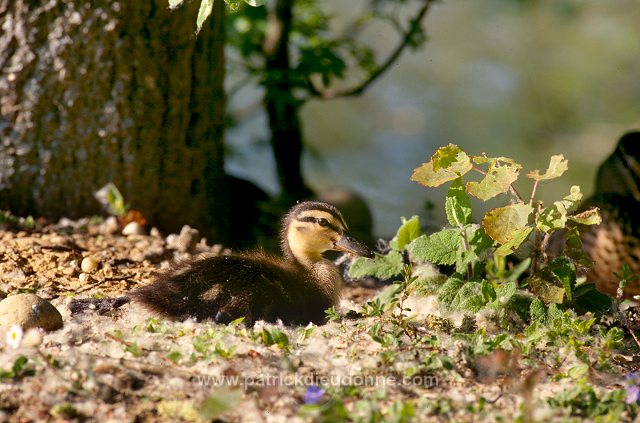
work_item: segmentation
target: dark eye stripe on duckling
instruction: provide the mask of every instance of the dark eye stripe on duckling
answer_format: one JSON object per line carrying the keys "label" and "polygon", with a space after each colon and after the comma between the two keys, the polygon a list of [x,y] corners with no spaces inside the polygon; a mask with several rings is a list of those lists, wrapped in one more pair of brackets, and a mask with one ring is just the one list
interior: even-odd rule
{"label": "dark eye stripe on duckling", "polygon": [[331,223],[338,226],[342,226],[344,231],[348,231],[348,227],[339,210],[333,206],[325,203],[314,201],[307,201],[298,204],[292,208],[285,218],[285,221],[294,219],[299,220],[304,217],[318,217],[323,215]]}
{"label": "dark eye stripe on duckling", "polygon": [[323,227],[326,227],[338,233],[342,233],[344,231],[342,230],[341,230],[336,226],[330,223],[326,218],[322,217],[304,216],[305,217],[298,218],[295,220],[302,222],[309,222],[317,224]]}

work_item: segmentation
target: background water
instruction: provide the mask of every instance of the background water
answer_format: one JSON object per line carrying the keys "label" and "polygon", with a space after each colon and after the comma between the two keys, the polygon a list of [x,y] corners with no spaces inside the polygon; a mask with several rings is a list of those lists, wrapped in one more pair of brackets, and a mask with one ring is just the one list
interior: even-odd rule
{"label": "background water", "polygon": [[[547,201],[568,194],[570,185],[579,184],[585,193],[591,192],[597,166],[612,150],[623,132],[640,126],[640,9],[634,1],[603,2],[598,0],[571,1],[553,0],[533,2],[501,0],[451,0],[437,3],[425,21],[429,40],[421,50],[404,54],[399,62],[361,98],[315,101],[305,104],[302,117],[307,144],[303,165],[307,182],[317,191],[338,185],[350,187],[364,196],[373,208],[376,234],[387,237],[393,234],[403,216],[426,215],[424,204],[429,199],[437,205],[431,225],[445,225],[443,209],[445,189],[426,189],[409,180],[412,170],[430,157],[439,146],[454,142],[471,154],[512,157],[524,165],[523,175],[531,169],[546,169],[550,155],[562,153],[569,159],[569,173],[561,180],[551,182],[539,188],[540,198]],[[226,133],[230,152],[227,162],[228,171],[251,180],[272,194],[277,191],[274,165],[268,143],[265,115],[258,111]],[[230,100],[230,111],[244,109],[259,101],[261,91],[249,85]],[[382,51],[388,51],[397,41],[387,27],[379,26],[364,34]],[[338,28],[348,21],[342,2],[327,2],[341,13]],[[530,183],[518,184],[523,195],[529,195]],[[503,199],[486,206],[497,206]]]}

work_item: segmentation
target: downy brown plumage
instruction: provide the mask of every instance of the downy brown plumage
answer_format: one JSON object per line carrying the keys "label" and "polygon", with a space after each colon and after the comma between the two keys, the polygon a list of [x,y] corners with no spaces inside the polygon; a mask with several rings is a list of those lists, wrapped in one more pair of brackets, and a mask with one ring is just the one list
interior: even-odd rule
{"label": "downy brown plumage", "polygon": [[[129,292],[126,297],[121,297],[118,306],[131,300],[160,315],[179,320],[194,318],[198,320],[212,319],[217,322],[227,323],[243,316],[248,325],[257,320],[276,321],[280,319],[287,324],[323,323],[325,316],[324,310],[338,303],[343,282],[339,271],[333,263],[322,256],[323,252],[330,250],[343,251],[366,257],[373,257],[373,252],[347,234],[347,226],[340,212],[334,207],[325,203],[310,201],[297,204],[283,217],[280,235],[283,258],[276,257],[259,250],[242,254],[234,254],[226,256],[201,256],[192,261],[180,264],[169,270],[158,275],[153,283]],[[75,307],[70,305],[72,310],[80,311],[87,300],[78,300]]]}

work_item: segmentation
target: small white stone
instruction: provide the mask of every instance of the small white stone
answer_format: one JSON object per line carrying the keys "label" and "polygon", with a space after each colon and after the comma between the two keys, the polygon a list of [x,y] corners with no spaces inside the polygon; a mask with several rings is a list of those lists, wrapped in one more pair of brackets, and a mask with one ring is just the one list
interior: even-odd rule
{"label": "small white stone", "polygon": [[81,265],[81,270],[85,273],[90,273],[88,274],[95,272],[98,268],[99,264],[96,260],[91,257],[86,257],[82,260]]}
{"label": "small white stone", "polygon": [[62,269],[62,273],[67,276],[73,276],[77,273],[77,269],[75,265],[71,265]]}
{"label": "small white stone", "polygon": [[117,233],[119,225],[118,224],[117,218],[113,216],[109,216],[100,226],[99,232],[105,235],[111,235]]}
{"label": "small white stone", "polygon": [[146,232],[144,232],[144,228],[137,222],[134,221],[127,224],[122,231],[122,234],[126,236],[133,235],[142,235]]}

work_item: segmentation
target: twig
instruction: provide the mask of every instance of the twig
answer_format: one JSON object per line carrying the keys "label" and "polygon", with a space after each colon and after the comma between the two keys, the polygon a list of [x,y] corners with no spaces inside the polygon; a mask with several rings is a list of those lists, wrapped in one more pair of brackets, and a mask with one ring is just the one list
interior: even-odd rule
{"label": "twig", "polygon": [[429,10],[434,0],[425,0],[423,5],[419,10],[417,14],[409,23],[409,28],[404,32],[402,40],[379,67],[371,73],[367,79],[363,81],[357,86],[340,91],[335,91],[320,89],[313,84],[310,79],[308,82],[310,92],[313,96],[325,99],[332,99],[340,97],[348,97],[360,95],[392,66],[397,60],[406,47],[409,45],[412,39],[420,30],[420,26],[423,19]]}
{"label": "twig", "polygon": [[539,183],[539,180],[536,179],[533,186],[532,191],[529,202],[529,205],[532,206],[534,197],[536,193],[537,188]]}
{"label": "twig", "polygon": [[[622,311],[620,311],[618,305],[616,304],[616,308],[619,315],[624,325],[627,329],[638,346],[640,349],[640,341],[636,335],[634,331],[630,326],[628,320]],[[618,301],[615,302],[617,303]]]}

